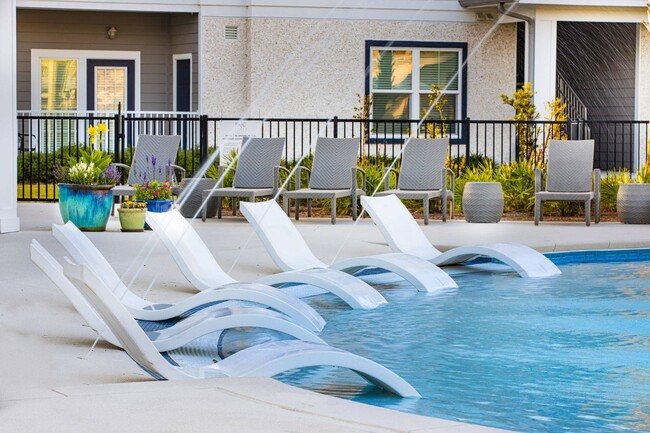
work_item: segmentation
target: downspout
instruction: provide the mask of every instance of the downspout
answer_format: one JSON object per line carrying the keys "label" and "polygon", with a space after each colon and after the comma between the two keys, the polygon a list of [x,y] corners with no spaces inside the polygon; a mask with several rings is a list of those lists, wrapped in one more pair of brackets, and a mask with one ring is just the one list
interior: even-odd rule
{"label": "downspout", "polygon": [[534,70],[535,58],[534,54],[535,38],[535,20],[527,16],[513,12],[505,8],[505,2],[500,2],[497,6],[498,12],[502,15],[525,21],[528,25],[528,77],[527,81],[533,83],[534,81]]}

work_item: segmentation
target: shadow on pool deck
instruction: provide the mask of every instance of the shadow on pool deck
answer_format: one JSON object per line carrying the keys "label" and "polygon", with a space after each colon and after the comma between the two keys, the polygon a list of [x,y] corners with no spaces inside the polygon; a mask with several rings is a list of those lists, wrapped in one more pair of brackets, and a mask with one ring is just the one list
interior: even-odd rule
{"label": "shadow on pool deck", "polygon": [[[295,389],[269,379],[234,379],[182,382],[153,382],[125,353],[102,342],[89,354],[95,336],[57,289],[29,260],[28,245],[34,237],[58,258],[63,256],[63,250],[51,235],[50,225],[61,221],[56,204],[20,203],[19,210],[22,232],[0,235],[0,277],[2,292],[0,303],[0,340],[4,346],[0,353],[0,431],[43,431],[215,431],[314,432],[409,431],[464,432],[495,431],[453,422],[404,414],[386,414],[383,410]],[[424,229],[431,242],[443,249],[468,243],[521,242],[543,251],[637,247],[650,247],[650,227],[607,223],[586,227],[580,223],[543,223],[536,228],[532,222],[503,222],[496,224],[468,224],[463,221],[433,222]],[[153,233],[120,233],[117,217],[111,217],[107,232],[87,234],[127,282],[137,273],[133,289],[142,294],[155,276],[156,284],[147,296],[151,301],[180,299],[194,292]],[[241,217],[221,220],[195,221],[194,225],[221,265],[237,279],[248,281],[278,271],[247,223]],[[388,252],[388,247],[370,219],[360,220],[358,224],[342,218],[335,227],[326,219],[308,219],[299,221],[298,228],[318,257],[327,262],[351,256]]]}

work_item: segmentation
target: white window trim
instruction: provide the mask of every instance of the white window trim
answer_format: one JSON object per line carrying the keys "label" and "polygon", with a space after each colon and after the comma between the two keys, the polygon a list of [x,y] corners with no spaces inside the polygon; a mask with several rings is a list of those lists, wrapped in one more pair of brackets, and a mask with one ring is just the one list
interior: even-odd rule
{"label": "white window trim", "polygon": [[193,93],[193,68],[192,53],[187,53],[183,54],[174,54],[173,56],[173,111],[177,113],[177,61],[180,60],[190,59],[190,99],[189,103],[190,109],[189,111],[192,112],[193,105],[193,101],[192,97]]}
{"label": "white window trim", "polygon": [[[421,119],[419,100],[421,94],[430,94],[430,91],[420,90],[420,72],[419,67],[421,51],[437,51],[458,52],[458,74],[457,78],[458,86],[458,90],[450,90],[440,89],[442,94],[453,94],[457,96],[456,101],[456,113],[458,117],[462,111],[462,86],[463,82],[462,77],[463,70],[462,65],[462,49],[449,47],[416,47],[402,46],[398,47],[372,46],[370,48],[371,55],[375,50],[384,51],[411,51],[412,55],[411,89],[377,90],[373,90],[373,81],[372,72],[370,75],[369,90],[370,94],[381,93],[388,94],[392,93],[399,94],[409,94],[410,103],[409,110],[410,119]],[[446,119],[450,121],[462,119]],[[417,103],[414,102],[417,97]]]}
{"label": "white window trim", "polygon": [[140,111],[140,91],[141,87],[140,72],[140,61],[141,53],[138,51],[114,51],[92,50],[67,50],[45,49],[31,49],[31,104],[32,112],[40,112],[41,76],[41,71],[40,64],[42,59],[73,60],[77,60],[77,112],[87,112],[87,93],[86,89],[87,81],[87,59],[114,60],[133,60],[135,80],[134,87],[135,92],[134,103],[135,111]]}

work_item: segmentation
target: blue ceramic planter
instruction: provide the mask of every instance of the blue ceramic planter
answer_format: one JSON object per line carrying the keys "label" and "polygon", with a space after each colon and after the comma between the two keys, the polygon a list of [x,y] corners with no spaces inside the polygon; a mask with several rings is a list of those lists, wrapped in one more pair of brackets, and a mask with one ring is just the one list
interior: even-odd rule
{"label": "blue ceramic planter", "polygon": [[151,212],[166,212],[171,210],[172,206],[172,199],[166,200],[147,200],[147,210]]}
{"label": "blue ceramic planter", "polygon": [[81,231],[105,231],[106,225],[109,218],[113,202],[112,185],[88,185],[66,184],[59,184],[59,207],[64,223],[71,220]]}

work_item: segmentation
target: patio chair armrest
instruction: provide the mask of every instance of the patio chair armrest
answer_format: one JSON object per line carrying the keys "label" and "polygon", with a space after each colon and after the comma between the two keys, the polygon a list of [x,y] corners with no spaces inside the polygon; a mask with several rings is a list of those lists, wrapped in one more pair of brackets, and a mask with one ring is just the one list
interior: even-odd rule
{"label": "patio chair armrest", "polygon": [[287,176],[287,182],[289,178],[291,173],[290,172],[286,167],[282,166],[274,166],[274,197],[277,196],[278,192],[283,190],[286,189],[282,187],[282,183],[280,175],[281,172],[285,172]]}
{"label": "patio chair armrest", "polygon": [[384,174],[384,191],[386,191],[390,189],[390,174],[394,172],[395,178],[395,182],[396,188],[399,183],[399,173],[396,169],[392,167],[389,167],[385,169]]}
{"label": "patio chair armrest", "polygon": [[[120,168],[127,171],[127,172],[129,171],[131,167],[128,165],[121,163],[110,163],[110,166],[116,168]],[[126,184],[127,179],[124,179],[124,183],[122,184]]]}
{"label": "patio chair armrest", "polygon": [[352,188],[356,190],[357,186],[358,187],[356,175],[357,173],[361,173],[362,181],[362,188],[360,188],[364,191],[366,190],[367,182],[367,175],[365,171],[365,170],[360,167],[354,167],[352,171],[352,178],[353,182],[352,184]]}
{"label": "patio chair armrest", "polygon": [[594,169],[594,195],[599,198],[601,186],[601,173],[600,169]]}
{"label": "patio chair armrest", "polygon": [[535,171],[535,193],[537,193],[541,192],[542,184],[542,169],[538,168],[535,168],[534,173]]}
{"label": "patio chair armrest", "polygon": [[295,182],[294,189],[297,190],[301,188],[301,185],[302,171],[306,171],[307,173],[307,184],[309,184],[310,174],[311,176],[311,170],[307,168],[302,166],[298,166],[296,169],[295,176]]}
{"label": "patio chair armrest", "polygon": [[449,190],[453,192],[455,191],[455,173],[452,169],[448,168],[445,168],[446,174],[448,174],[450,179],[450,186]]}
{"label": "patio chair armrest", "polygon": [[175,181],[175,170],[182,172],[182,176],[181,179],[185,177],[186,177],[186,170],[185,168],[175,164],[169,164],[168,167],[169,172],[168,173],[168,179],[173,182]]}
{"label": "patio chair armrest", "polygon": [[226,167],[222,165],[218,165],[217,168],[217,181],[216,188],[222,188],[223,186],[224,179],[224,175],[226,168]]}

